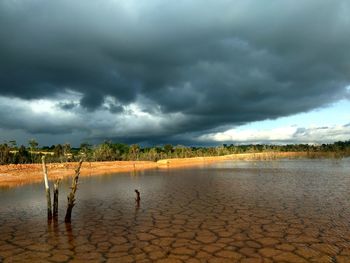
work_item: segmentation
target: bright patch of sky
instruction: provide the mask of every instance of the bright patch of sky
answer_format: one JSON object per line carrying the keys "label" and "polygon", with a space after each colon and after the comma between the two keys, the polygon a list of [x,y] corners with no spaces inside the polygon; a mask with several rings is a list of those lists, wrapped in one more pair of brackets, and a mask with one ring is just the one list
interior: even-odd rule
{"label": "bright patch of sky", "polygon": [[344,99],[327,107],[318,109],[308,112],[280,118],[273,120],[268,120],[249,123],[235,128],[229,129],[223,132],[204,134],[197,139],[203,142],[209,140],[219,142],[243,144],[248,143],[275,143],[279,144],[292,143],[306,143],[310,144],[327,143],[331,143],[335,141],[339,141],[350,140],[350,100]]}
{"label": "bright patch of sky", "polygon": [[269,129],[276,128],[282,126],[309,126],[307,127],[319,126],[344,125],[350,123],[350,100],[342,100],[338,102],[329,106],[329,107],[317,109],[309,112],[303,113],[298,114],[286,117],[279,118],[276,120],[268,120],[250,123],[239,127],[238,129]]}

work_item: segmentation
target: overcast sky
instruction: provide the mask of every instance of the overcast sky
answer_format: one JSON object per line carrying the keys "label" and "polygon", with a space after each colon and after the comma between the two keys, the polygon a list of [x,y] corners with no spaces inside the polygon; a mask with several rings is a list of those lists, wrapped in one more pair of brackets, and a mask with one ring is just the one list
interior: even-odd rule
{"label": "overcast sky", "polygon": [[85,140],[94,143],[109,140],[150,145],[167,143],[191,145],[228,143],[257,143],[261,142],[280,143],[316,143],[350,139],[350,2],[346,0],[267,1],[253,0],[183,0],[173,1],[151,0],[60,0],[56,1],[38,0],[0,0],[0,136],[1,141],[13,139],[26,144],[29,138],[36,138],[42,146],[68,142],[76,146]]}

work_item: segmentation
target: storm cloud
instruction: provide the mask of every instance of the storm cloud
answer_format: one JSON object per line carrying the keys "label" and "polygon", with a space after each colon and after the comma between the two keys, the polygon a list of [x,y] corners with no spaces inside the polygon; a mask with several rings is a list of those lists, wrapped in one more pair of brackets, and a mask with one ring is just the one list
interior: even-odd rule
{"label": "storm cloud", "polygon": [[[171,3],[158,0],[143,1],[99,0],[54,1],[34,0],[1,0],[0,8],[0,97],[7,101],[16,99],[18,104],[14,106],[0,106],[0,125],[6,129],[19,129],[32,134],[82,133],[87,138],[111,138],[136,142],[145,141],[152,143],[160,139],[166,141],[190,140],[207,132],[218,132],[228,127],[268,119],[274,119],[326,106],[336,101],[349,97],[350,64],[350,3],[346,0],[274,1],[242,0],[176,1]],[[23,105],[41,100],[50,102],[52,118],[46,118],[31,109],[23,110]],[[10,107],[15,118],[11,118]]]}

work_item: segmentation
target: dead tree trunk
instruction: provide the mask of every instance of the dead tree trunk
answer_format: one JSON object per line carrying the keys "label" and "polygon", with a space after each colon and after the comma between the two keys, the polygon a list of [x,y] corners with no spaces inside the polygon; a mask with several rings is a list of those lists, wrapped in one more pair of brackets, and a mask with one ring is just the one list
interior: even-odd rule
{"label": "dead tree trunk", "polygon": [[80,173],[80,169],[83,161],[82,158],[79,162],[77,169],[75,171],[75,175],[72,182],[71,191],[68,195],[67,197],[68,201],[67,211],[66,212],[65,221],[66,223],[70,223],[71,221],[71,216],[72,210],[75,204],[75,194],[77,189],[78,181]]}
{"label": "dead tree trunk", "polygon": [[59,180],[58,178],[54,184],[54,196],[53,213],[53,217],[56,221],[58,217],[58,201],[59,191],[59,187],[60,179]]}
{"label": "dead tree trunk", "polygon": [[45,156],[42,156],[42,165],[44,177],[45,189],[46,193],[47,205],[47,210],[48,220],[51,220],[52,218],[52,212],[51,203],[50,190],[49,186],[48,179],[47,169],[45,161]]}

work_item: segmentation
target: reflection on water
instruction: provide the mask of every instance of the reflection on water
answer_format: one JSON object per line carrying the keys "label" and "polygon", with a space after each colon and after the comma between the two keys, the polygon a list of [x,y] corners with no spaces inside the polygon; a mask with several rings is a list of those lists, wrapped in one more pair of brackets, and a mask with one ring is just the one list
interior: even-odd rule
{"label": "reflection on water", "polygon": [[[238,162],[224,162],[193,168],[166,170],[151,170],[127,174],[81,178],[77,195],[77,203],[73,210],[72,224],[64,224],[65,209],[67,204],[66,197],[70,185],[70,181],[63,181],[60,187],[59,220],[47,224],[45,192],[42,183],[8,189],[0,189],[0,262],[67,262],[77,260],[84,262],[168,262],[192,262],[247,262],[350,262],[350,159],[338,160],[293,160]],[[135,188],[141,192],[141,203],[135,202]]]}

